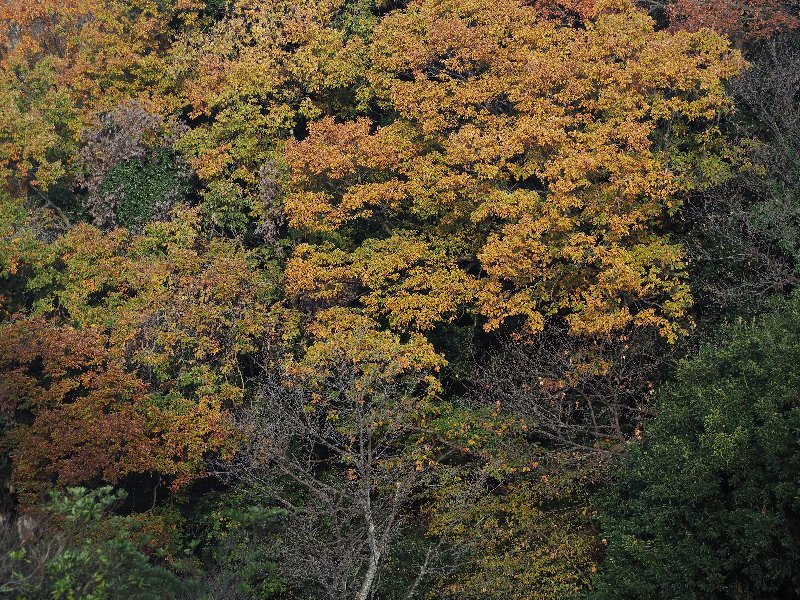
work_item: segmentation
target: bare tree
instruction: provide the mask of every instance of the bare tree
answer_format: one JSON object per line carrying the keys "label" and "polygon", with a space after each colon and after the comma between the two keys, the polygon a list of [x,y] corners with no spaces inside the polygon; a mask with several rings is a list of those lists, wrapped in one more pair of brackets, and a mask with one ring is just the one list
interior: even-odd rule
{"label": "bare tree", "polygon": [[[424,485],[427,474],[418,469],[408,452],[407,444],[417,429],[413,421],[419,379],[395,381],[368,375],[344,361],[315,389],[296,386],[274,371],[261,382],[258,399],[239,416],[238,424],[246,442],[234,461],[224,466],[223,476],[267,490],[267,498],[288,510],[283,536],[281,568],[284,576],[291,582],[330,600],[364,600],[375,597],[383,563],[406,523],[409,507]],[[432,560],[429,552],[420,567],[419,580],[427,576]],[[407,592],[410,599],[419,585],[417,580]]]}
{"label": "bare tree", "polygon": [[745,152],[746,167],[723,183],[698,195],[687,204],[684,213],[688,226],[688,233],[684,240],[692,260],[695,293],[702,306],[715,306],[721,311],[757,312],[769,296],[785,291],[799,283],[797,268],[800,257],[800,51],[797,35],[785,35],[762,45],[749,70],[728,83],[739,112],[730,135]]}
{"label": "bare tree", "polygon": [[500,404],[505,409],[530,421],[535,434],[548,448],[572,451],[576,457],[590,454],[601,459],[622,450],[628,440],[635,436],[652,412],[651,402],[654,387],[668,354],[666,344],[655,332],[633,330],[609,338],[593,338],[571,335],[563,328],[552,326],[530,341],[522,342],[507,338],[484,364],[476,368],[472,393],[475,402]]}
{"label": "bare tree", "polygon": [[279,168],[274,161],[268,161],[259,168],[259,199],[261,203],[263,212],[256,228],[256,234],[261,236],[266,243],[275,249],[281,256],[283,251],[280,245],[281,229],[285,223],[285,218],[280,201],[281,185],[280,178],[281,174]]}

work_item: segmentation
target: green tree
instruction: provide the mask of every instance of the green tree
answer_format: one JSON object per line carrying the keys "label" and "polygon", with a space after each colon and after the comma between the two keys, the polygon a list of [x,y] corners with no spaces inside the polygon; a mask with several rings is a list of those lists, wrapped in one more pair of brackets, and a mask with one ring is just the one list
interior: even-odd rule
{"label": "green tree", "polygon": [[204,545],[204,591],[209,599],[263,599],[277,597],[285,590],[285,583],[277,572],[279,551],[282,540],[278,531],[278,524],[285,511],[260,501],[260,490],[250,487],[234,487],[198,506],[200,533],[198,541]]}
{"label": "green tree", "polygon": [[601,534],[608,544],[608,555],[600,575],[596,578],[597,598],[654,598],[674,600],[696,598],[800,598],[800,402],[800,294],[773,311],[750,323],[740,322],[726,330],[723,343],[705,346],[696,357],[681,364],[674,379],[660,394],[659,414],[648,429],[644,444],[634,447],[612,486],[599,498]]}

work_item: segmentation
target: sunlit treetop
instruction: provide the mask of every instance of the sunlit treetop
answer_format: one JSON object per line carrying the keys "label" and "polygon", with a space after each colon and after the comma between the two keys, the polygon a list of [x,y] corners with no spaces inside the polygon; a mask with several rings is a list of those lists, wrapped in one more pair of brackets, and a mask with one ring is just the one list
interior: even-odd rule
{"label": "sunlit treetop", "polygon": [[[291,187],[284,204],[290,226],[306,234],[310,243],[298,247],[287,272],[287,286],[299,302],[354,304],[373,314],[385,315],[393,327],[426,329],[466,309],[483,316],[485,329],[494,331],[510,319],[529,332],[539,331],[549,316],[566,317],[574,333],[605,334],[631,325],[656,326],[667,338],[674,338],[690,304],[684,253],[659,227],[679,207],[681,193],[703,184],[709,161],[722,162],[713,121],[730,106],[721,82],[742,69],[742,60],[713,32],[655,32],[652,19],[623,0],[594,5],[583,27],[572,27],[516,0],[419,0],[383,18],[371,38],[369,78],[383,115],[378,123],[363,118],[343,122],[328,118],[311,123],[305,140],[287,143],[286,158],[291,168]],[[386,279],[376,283],[369,272],[391,273],[388,293]]]}

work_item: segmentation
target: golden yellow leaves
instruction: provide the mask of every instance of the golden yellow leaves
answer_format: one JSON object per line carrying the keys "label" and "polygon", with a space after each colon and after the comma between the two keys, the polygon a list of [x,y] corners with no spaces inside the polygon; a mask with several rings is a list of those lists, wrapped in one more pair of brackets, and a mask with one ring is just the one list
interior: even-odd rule
{"label": "golden yellow leaves", "polygon": [[[712,132],[708,120],[729,105],[721,81],[741,69],[741,58],[710,32],[674,35],[655,31],[653,21],[626,1],[598,2],[590,9],[584,29],[568,28],[515,0],[417,0],[382,19],[369,46],[372,65],[369,76],[381,105],[392,118],[379,128],[366,119],[340,123],[327,119],[310,124],[308,139],[286,145],[292,185],[285,206],[290,225],[313,235],[331,235],[332,245],[300,245],[286,272],[289,291],[298,300],[356,307],[399,331],[430,329],[465,310],[482,315],[485,329],[496,329],[510,318],[521,318],[525,329],[536,333],[552,315],[565,318],[574,333],[604,335],[632,324],[655,327],[672,340],[691,303],[681,249],[653,232],[680,204],[678,192],[687,189],[685,172],[698,162],[690,150],[662,150],[674,143],[666,126]],[[425,257],[419,242],[435,250]],[[691,137],[683,145],[707,142]]]}
{"label": "golden yellow leaves", "polygon": [[455,318],[472,299],[476,291],[476,282],[452,263],[445,253],[433,247],[423,239],[409,234],[397,234],[385,240],[368,240],[350,255],[331,246],[313,247],[306,244],[297,247],[294,256],[288,261],[285,273],[287,294],[297,302],[320,306],[345,305],[357,298],[362,305],[364,314],[378,320],[385,317],[392,329],[425,331]]}
{"label": "golden yellow leaves", "polygon": [[382,385],[402,380],[406,377],[422,383],[425,389],[420,392],[426,397],[442,391],[436,375],[446,363],[421,334],[411,334],[404,342],[397,334],[380,330],[378,324],[366,317],[346,308],[332,308],[320,312],[308,330],[312,342],[300,360],[287,364],[287,372],[298,385],[313,389],[318,385],[335,378],[339,371],[348,372],[348,378],[354,375],[356,379],[348,383],[349,387],[364,394],[372,393]]}

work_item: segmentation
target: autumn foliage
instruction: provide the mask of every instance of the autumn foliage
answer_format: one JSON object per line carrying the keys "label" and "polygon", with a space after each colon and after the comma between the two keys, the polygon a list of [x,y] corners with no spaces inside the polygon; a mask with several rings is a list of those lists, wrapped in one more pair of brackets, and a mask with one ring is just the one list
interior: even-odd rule
{"label": "autumn foliage", "polygon": [[165,597],[254,598],[398,599],[431,598],[564,599],[590,595],[607,551],[593,498],[613,480],[619,464],[646,436],[659,386],[720,320],[752,314],[798,282],[796,107],[800,84],[792,67],[799,7],[785,0],[641,2],[626,0],[11,0],[0,5],[0,480],[0,516],[14,514],[14,529],[0,529],[0,595],[42,588],[55,597],[113,598],[123,588],[130,597],[150,597],[162,578]]}
{"label": "autumn foliage", "polygon": [[739,42],[757,40],[771,37],[779,33],[800,28],[800,4],[794,0],[748,0],[742,1],[720,0],[701,1],[693,0],[678,0],[667,7],[672,28],[694,31],[704,27],[713,29]]}
{"label": "autumn foliage", "polygon": [[548,317],[563,315],[575,333],[607,334],[631,324],[657,327],[666,337],[674,337],[691,302],[685,280],[685,262],[680,247],[654,232],[660,222],[678,208],[685,157],[695,148],[656,147],[653,138],[665,127],[690,128],[709,121],[728,105],[720,82],[742,66],[721,38],[706,33],[672,35],[653,31],[653,21],[624,4],[605,6],[583,31],[564,28],[518,3],[412,2],[407,9],[385,18],[375,32],[369,76],[387,119],[375,125],[363,118],[338,124],[331,116],[310,124],[308,138],[287,144],[286,156],[292,178],[284,206],[289,224],[318,237],[335,232],[341,242],[304,245],[297,248],[287,270],[288,291],[301,300],[342,303],[358,297],[365,310],[401,327],[428,329],[465,311],[482,315],[485,330],[494,331],[510,318],[519,318],[530,333],[540,331]]}
{"label": "autumn foliage", "polygon": [[258,339],[270,325],[259,313],[270,305],[270,282],[254,272],[242,250],[221,240],[203,242],[198,236],[196,216],[187,211],[179,222],[154,224],[142,235],[132,236],[119,229],[106,235],[86,225],[78,226],[50,246],[38,245],[38,253],[20,257],[13,252],[25,233],[7,239],[15,274],[30,273],[27,286],[33,300],[30,317],[16,317],[3,327],[3,410],[8,416],[25,410],[34,420],[12,432],[19,455],[15,465],[15,478],[22,491],[51,475],[64,485],[99,480],[115,483],[129,473],[160,473],[177,488],[204,472],[204,457],[228,448],[232,435],[227,410],[243,400],[239,358],[257,351]]}

